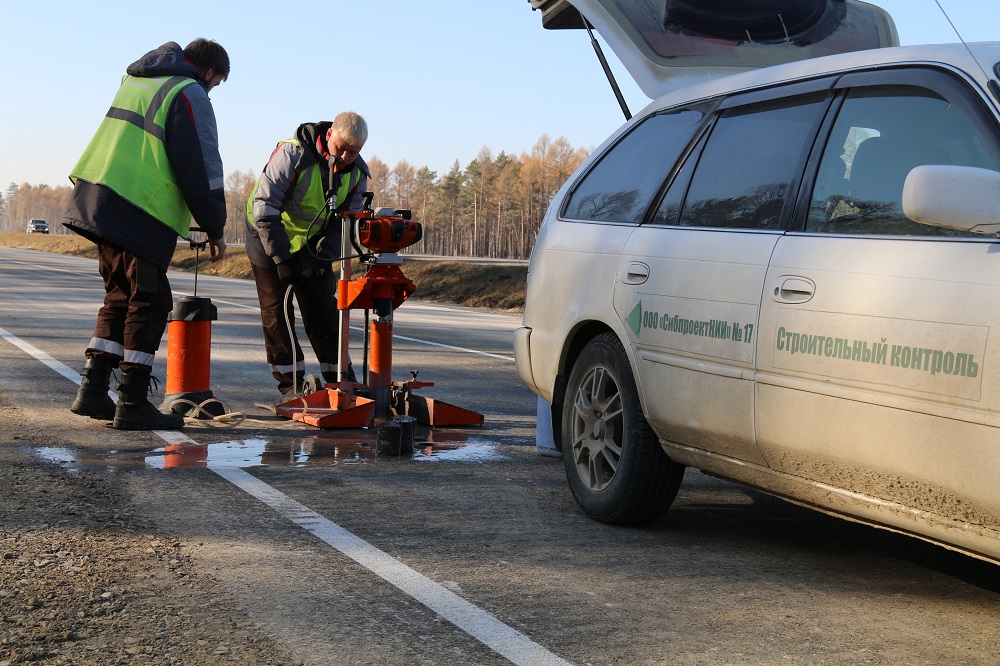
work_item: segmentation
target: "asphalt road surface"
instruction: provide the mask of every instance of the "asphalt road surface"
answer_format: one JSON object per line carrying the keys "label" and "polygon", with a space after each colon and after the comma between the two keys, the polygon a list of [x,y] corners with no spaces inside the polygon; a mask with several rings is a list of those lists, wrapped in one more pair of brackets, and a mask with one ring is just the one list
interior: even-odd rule
{"label": "asphalt road surface", "polygon": [[[67,412],[103,292],[94,260],[0,248],[0,399],[48,425],[39,445],[28,428],[17,449],[27,459],[108,476],[126,493],[132,509],[160,532],[174,535],[199,572],[299,664],[1000,664],[1000,568],[912,539],[837,519],[689,470],[674,505],[657,523],[643,529],[609,527],[590,521],[575,508],[559,461],[535,450],[535,398],[517,380],[510,344],[519,317],[410,301],[396,312],[394,362],[397,380],[413,371],[436,385],[425,394],[486,415],[483,427],[418,429],[413,455],[375,456],[368,430],[323,430],[274,419],[255,405],[270,403],[277,393],[265,363],[252,282],[199,276],[198,295],[210,297],[220,311],[213,325],[212,390],[243,422],[186,428],[180,433],[123,433]],[[193,275],[170,274],[175,296],[193,293]],[[164,377],[166,341],[153,374]],[[352,355],[360,356],[361,330],[352,339]]]}

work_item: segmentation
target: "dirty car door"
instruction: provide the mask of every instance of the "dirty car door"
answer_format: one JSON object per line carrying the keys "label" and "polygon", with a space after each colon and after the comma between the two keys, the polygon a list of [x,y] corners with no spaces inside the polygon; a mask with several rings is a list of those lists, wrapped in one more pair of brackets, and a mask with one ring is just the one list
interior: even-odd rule
{"label": "dirty car door", "polygon": [[772,91],[762,95],[744,95],[726,100],[712,126],[692,150],[648,222],[634,232],[623,250],[615,297],[616,311],[625,323],[636,361],[646,417],[661,438],[741,460],[764,464],[755,442],[753,415],[754,347],[761,291],[772,250],[785,226],[787,194],[797,186],[798,176],[828,100],[822,82],[788,97]]}
{"label": "dirty car door", "polygon": [[787,475],[788,483],[809,484],[819,503],[903,528],[917,516],[946,541],[952,538],[976,550],[954,521],[972,524],[996,537],[1000,528],[1000,337],[1000,246],[995,239],[911,222],[901,211],[903,181],[911,168],[921,164],[953,164],[1000,170],[1000,146],[996,121],[978,96],[957,79],[942,72],[911,69],[845,76],[840,82],[842,105],[830,125],[829,138],[813,155],[818,167],[814,188],[805,191],[808,208],[804,232],[787,234],[778,243],[768,271],[758,345],[757,431],[759,444],[771,467]]}

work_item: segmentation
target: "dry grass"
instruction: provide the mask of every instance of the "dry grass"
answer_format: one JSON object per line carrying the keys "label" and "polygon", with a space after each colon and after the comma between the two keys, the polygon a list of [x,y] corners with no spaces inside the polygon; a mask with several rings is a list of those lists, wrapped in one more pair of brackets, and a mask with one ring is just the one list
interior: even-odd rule
{"label": "dry grass", "polygon": [[461,304],[469,306],[510,311],[523,311],[528,266],[502,266],[440,261],[421,261],[405,261],[404,273],[417,284],[416,297],[426,300]]}
{"label": "dry grass", "polygon": [[31,234],[15,232],[0,232],[0,246],[43,251],[53,253],[84,256],[94,258],[98,257],[93,244],[78,236],[35,234]]}
{"label": "dry grass", "polygon": [[[452,303],[474,307],[510,311],[523,310],[527,271],[527,266],[501,266],[442,261],[409,261],[404,264],[404,273],[417,284],[416,298],[430,301]],[[14,232],[0,232],[0,246],[35,250],[96,258],[95,246],[80,236],[31,234]],[[209,263],[204,252],[199,252],[199,270],[201,274],[247,279],[251,278],[250,265],[241,247],[232,247],[221,262]],[[178,270],[194,271],[196,262],[195,250],[178,246],[171,265]]]}

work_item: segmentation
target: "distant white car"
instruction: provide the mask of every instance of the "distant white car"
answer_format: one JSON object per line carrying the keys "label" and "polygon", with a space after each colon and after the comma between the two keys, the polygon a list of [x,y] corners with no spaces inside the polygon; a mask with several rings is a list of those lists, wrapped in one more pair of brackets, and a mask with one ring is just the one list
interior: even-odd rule
{"label": "distant white car", "polygon": [[49,228],[46,221],[41,219],[30,219],[27,224],[26,233],[36,233],[49,234]]}
{"label": "distant white car", "polygon": [[[641,523],[652,519],[672,503],[687,465],[804,505],[911,535],[988,560],[1000,561],[1000,241],[1000,43],[870,49],[761,67],[676,88],[676,82],[600,146],[558,192],[546,216],[531,256],[523,325],[515,335],[515,359],[522,382],[552,405],[553,431],[574,497],[588,515],[609,523]],[[626,24],[630,15],[654,15],[663,4],[618,0],[572,0],[650,90],[656,66],[640,52],[658,39],[651,28]],[[881,34],[895,37],[890,21]]]}

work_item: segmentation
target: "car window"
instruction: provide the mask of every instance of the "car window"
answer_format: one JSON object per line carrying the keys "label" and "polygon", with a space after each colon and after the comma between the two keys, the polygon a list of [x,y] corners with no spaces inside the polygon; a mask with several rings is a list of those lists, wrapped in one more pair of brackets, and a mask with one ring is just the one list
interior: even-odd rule
{"label": "car window", "polygon": [[[678,223],[687,226],[759,229],[779,229],[781,224],[781,214],[790,185],[799,170],[799,165],[815,131],[819,113],[826,107],[825,99],[799,99],[795,102],[787,101],[760,106],[731,109],[724,112],[713,129],[694,171]],[[672,205],[676,210],[685,178],[676,178],[656,216],[661,222],[670,223]]]}
{"label": "car window", "polygon": [[563,215],[570,219],[639,223],[671,168],[705,116],[705,110],[686,109],[653,115],[639,124],[605,154],[574,188],[568,199]]}
{"label": "car window", "polygon": [[974,129],[963,115],[959,106],[926,89],[915,86],[877,86],[849,91],[839,112],[823,154],[812,195],[806,231],[829,233],[983,237],[977,234],[919,224],[906,218],[902,209],[902,191],[906,176],[912,168],[925,164],[958,165],[1000,170]]}
{"label": "car window", "polygon": [[681,166],[660,203],[652,219],[652,224],[663,225],[677,225],[683,199],[689,185],[694,164],[697,160],[696,156],[700,154],[707,138],[707,132],[699,140],[691,153],[691,157]]}

